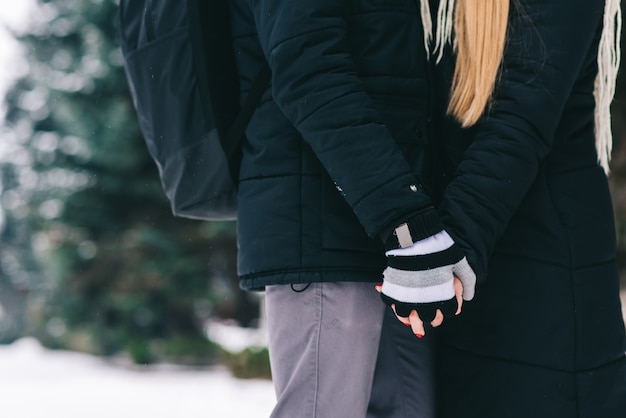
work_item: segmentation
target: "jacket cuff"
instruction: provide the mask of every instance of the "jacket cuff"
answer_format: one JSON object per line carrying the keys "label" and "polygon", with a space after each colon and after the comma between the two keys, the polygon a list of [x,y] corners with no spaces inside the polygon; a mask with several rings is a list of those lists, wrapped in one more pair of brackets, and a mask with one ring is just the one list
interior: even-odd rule
{"label": "jacket cuff", "polygon": [[418,241],[443,231],[444,229],[437,212],[431,205],[420,210],[411,213],[395,221],[388,227],[384,229],[379,235],[384,245],[386,251],[394,249],[407,247]]}

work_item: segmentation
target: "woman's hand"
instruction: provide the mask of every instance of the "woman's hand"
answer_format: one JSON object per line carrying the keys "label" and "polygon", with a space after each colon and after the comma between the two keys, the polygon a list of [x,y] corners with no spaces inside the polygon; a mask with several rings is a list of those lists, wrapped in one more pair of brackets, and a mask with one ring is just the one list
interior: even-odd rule
{"label": "woman's hand", "polygon": [[[411,311],[408,317],[401,317],[396,311],[395,304],[390,305],[398,320],[406,326],[410,326],[414,334],[419,338],[423,338],[425,331],[424,323],[415,309]],[[459,315],[462,311],[463,297],[463,284],[455,275],[453,283],[456,301],[458,306],[455,315]],[[433,327],[439,327],[443,322],[445,317],[441,310],[437,308],[435,318],[429,323]],[[382,292],[382,284],[374,286],[379,293]]]}

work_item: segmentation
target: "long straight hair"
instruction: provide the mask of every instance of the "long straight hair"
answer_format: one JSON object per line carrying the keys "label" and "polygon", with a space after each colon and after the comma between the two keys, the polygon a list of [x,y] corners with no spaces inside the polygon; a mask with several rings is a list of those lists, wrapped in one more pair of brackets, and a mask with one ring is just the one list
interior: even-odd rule
{"label": "long straight hair", "polygon": [[447,111],[452,115],[465,127],[473,126],[485,112],[492,95],[503,57],[507,31],[510,0],[458,0],[456,6],[454,25],[456,40],[456,64],[453,78],[451,95]]}
{"label": "long straight hair", "polygon": [[[437,15],[437,27],[433,54],[438,61],[442,57],[445,44],[453,42],[453,30],[456,55],[456,62],[448,110],[465,128],[477,123],[488,108],[494,91],[502,63],[506,43],[509,14],[512,0],[440,0]],[[608,174],[612,145],[610,107],[615,92],[617,73],[621,61],[620,38],[622,22],[620,0],[605,0],[603,27],[598,54],[598,74],[595,81],[594,96],[596,105],[595,110],[595,123],[596,147],[600,164]],[[433,36],[429,0],[421,0],[421,11],[424,30],[424,40],[426,48],[430,51],[430,43]]]}

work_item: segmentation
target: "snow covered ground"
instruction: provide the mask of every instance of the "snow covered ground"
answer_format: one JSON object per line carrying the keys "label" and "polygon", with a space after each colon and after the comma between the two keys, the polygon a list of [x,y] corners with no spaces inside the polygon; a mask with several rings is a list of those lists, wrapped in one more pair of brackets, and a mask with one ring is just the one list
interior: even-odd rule
{"label": "snow covered ground", "polygon": [[[5,418],[243,418],[263,418],[268,417],[275,401],[271,382],[262,380],[241,380],[233,378],[226,369],[196,370],[173,366],[136,367],[130,369],[114,365],[96,357],[78,353],[43,349],[34,339],[22,339],[11,345],[0,347],[0,417]],[[244,343],[262,344],[266,341],[263,333],[240,330],[221,324],[208,324],[208,334],[230,349],[237,350],[244,347]],[[622,292],[622,300],[626,307],[626,293]]]}
{"label": "snow covered ground", "polygon": [[236,380],[224,369],[205,371],[191,370],[173,366],[164,366],[129,369],[112,365],[99,358],[78,353],[46,350],[33,339],[24,339],[8,346],[0,346],[0,417],[5,418],[223,418],[268,418],[275,399],[271,382],[260,380]]}

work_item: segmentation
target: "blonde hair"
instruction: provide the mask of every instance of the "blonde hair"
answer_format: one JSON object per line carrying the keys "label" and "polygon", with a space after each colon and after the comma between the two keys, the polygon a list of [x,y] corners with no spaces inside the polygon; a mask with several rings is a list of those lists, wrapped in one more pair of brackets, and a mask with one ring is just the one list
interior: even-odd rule
{"label": "blonde hair", "polygon": [[[507,30],[509,9],[509,0],[462,0],[457,3],[454,23],[456,38],[456,48],[457,56],[448,110],[465,128],[474,125],[481,117],[490,101],[499,71],[503,56]],[[475,24],[478,22],[489,22],[489,24]]]}
{"label": "blonde hair", "polygon": [[[453,29],[456,55],[456,62],[448,110],[465,128],[476,124],[488,108],[496,83],[503,57],[506,40],[510,0],[441,0],[437,13],[437,28],[433,53],[437,61],[441,60],[445,44],[451,42]],[[610,107],[615,91],[616,79],[620,61],[620,47],[621,17],[620,0],[606,0],[604,13],[603,28],[598,55],[598,73],[595,83],[594,95],[596,103],[595,114],[596,144],[599,161],[607,173],[612,147]],[[424,41],[428,52],[432,39],[432,23],[428,0],[421,0],[421,11],[424,30]]]}

